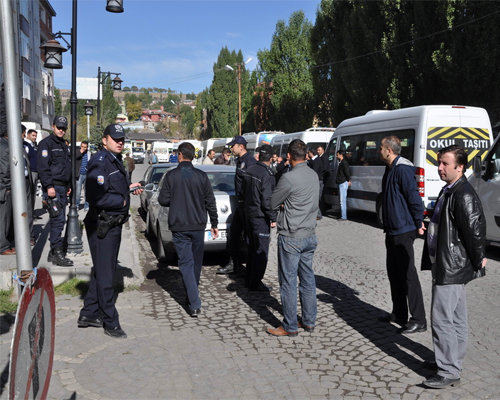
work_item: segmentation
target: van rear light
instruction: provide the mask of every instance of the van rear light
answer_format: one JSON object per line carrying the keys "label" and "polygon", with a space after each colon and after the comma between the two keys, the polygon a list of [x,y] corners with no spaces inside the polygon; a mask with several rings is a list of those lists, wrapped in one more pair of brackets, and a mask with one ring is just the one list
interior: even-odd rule
{"label": "van rear light", "polygon": [[425,171],[423,168],[417,167],[416,169],[416,173],[415,177],[417,184],[417,186],[420,196],[423,197],[425,196]]}

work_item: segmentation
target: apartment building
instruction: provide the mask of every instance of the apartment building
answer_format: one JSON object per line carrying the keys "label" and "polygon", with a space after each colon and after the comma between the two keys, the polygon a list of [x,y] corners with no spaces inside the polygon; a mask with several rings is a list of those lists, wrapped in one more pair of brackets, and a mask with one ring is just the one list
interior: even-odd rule
{"label": "apartment building", "polygon": [[[16,46],[16,59],[19,71],[19,86],[21,102],[22,122],[34,126],[38,129],[50,131],[52,120],[54,116],[54,79],[52,70],[43,68],[45,54],[40,49],[40,45],[53,38],[48,34],[52,32],[52,18],[56,16],[56,12],[47,0],[12,0],[11,3],[14,26],[14,38]],[[0,50],[0,84],[4,83],[3,62],[3,56]]]}

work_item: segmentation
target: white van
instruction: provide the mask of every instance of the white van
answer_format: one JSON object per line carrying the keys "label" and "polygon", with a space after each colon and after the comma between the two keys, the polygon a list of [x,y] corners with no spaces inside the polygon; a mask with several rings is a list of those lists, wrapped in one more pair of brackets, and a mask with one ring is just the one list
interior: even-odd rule
{"label": "white van", "polygon": [[308,148],[313,148],[315,149],[319,146],[326,147],[336,128],[310,128],[300,132],[291,133],[273,137],[272,141],[273,153],[277,154],[280,157],[286,157],[289,143],[293,140],[298,139],[302,140],[306,144]]}
{"label": "white van", "polygon": [[[416,178],[419,191],[424,207],[424,215],[430,215],[443,183],[440,179],[437,170],[437,152],[441,149],[453,144],[463,147],[468,151],[470,168],[474,157],[478,156],[484,159],[493,140],[491,125],[487,112],[483,108],[444,105],[420,106],[389,111],[371,111],[363,116],[344,120],[337,128],[328,146],[327,152],[330,162],[330,170],[335,170],[337,163],[335,155],[340,148],[346,151],[346,158],[350,166],[351,185],[348,191],[347,208],[376,212],[381,225],[381,184],[386,165],[379,159],[379,148],[381,141],[385,136],[394,135],[400,139],[402,145],[401,156],[411,161],[416,166]],[[336,172],[333,172],[325,185],[324,196],[326,204],[336,204],[338,200],[335,179]],[[465,172],[470,176],[472,168]]]}
{"label": "white van", "polygon": [[254,132],[242,134],[247,142],[246,148],[248,153],[253,156],[255,154],[255,150],[265,144],[271,145],[273,138],[279,135],[284,135],[284,132],[278,131],[264,131],[257,133]]}
{"label": "white van", "polygon": [[156,141],[152,143],[152,147],[151,151],[156,153],[158,163],[168,163],[173,147],[173,143],[171,143],[164,141]]}
{"label": "white van", "polygon": [[500,247],[500,134],[496,139],[491,149],[484,158],[483,162],[479,156],[474,158],[474,173],[469,177],[469,181],[475,189],[481,200],[486,220],[487,230],[486,239],[496,245]]}
{"label": "white van", "polygon": [[233,137],[228,137],[230,138],[225,138],[219,139],[214,142],[212,147],[216,154],[216,158],[217,157],[221,154],[224,149],[228,147],[227,144],[233,140]]}

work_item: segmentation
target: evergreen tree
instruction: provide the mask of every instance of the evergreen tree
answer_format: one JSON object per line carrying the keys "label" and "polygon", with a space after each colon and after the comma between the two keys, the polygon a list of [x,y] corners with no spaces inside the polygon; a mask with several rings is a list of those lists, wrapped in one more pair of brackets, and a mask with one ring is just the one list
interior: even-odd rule
{"label": "evergreen tree", "polygon": [[102,126],[103,130],[107,125],[114,123],[118,114],[122,111],[120,106],[114,98],[114,92],[112,88],[112,80],[108,77],[103,84],[103,98],[101,102],[101,114]]}
{"label": "evergreen tree", "polygon": [[63,115],[62,114],[63,110],[62,105],[62,101],[60,91],[58,88],[54,88],[54,110],[55,116]]}

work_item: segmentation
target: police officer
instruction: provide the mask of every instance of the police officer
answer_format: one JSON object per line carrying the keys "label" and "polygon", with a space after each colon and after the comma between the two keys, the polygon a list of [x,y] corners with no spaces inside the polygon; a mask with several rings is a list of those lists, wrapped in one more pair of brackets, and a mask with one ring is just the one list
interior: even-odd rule
{"label": "police officer", "polygon": [[238,200],[238,206],[234,213],[230,229],[229,243],[231,259],[227,265],[218,269],[217,274],[223,274],[238,273],[241,263],[239,249],[241,233],[244,232],[246,238],[246,221],[244,203],[243,182],[246,171],[249,167],[256,164],[255,158],[248,153],[246,149],[247,141],[243,136],[236,136],[233,140],[227,144],[231,149],[234,156],[237,157],[236,163],[235,186],[235,190]]}
{"label": "police officer", "polygon": [[[50,220],[50,233],[49,238],[51,249],[48,256],[47,261],[59,266],[73,266],[73,261],[65,257],[65,251],[63,247],[63,239],[62,232],[64,228],[66,217],[66,213],[67,197],[71,191],[70,187],[71,177],[71,162],[69,149],[64,138],[68,124],[66,117],[62,116],[55,116],[52,127],[53,133],[41,141],[38,148],[37,159],[37,167],[40,181],[42,185],[44,206],[52,208],[49,210]],[[50,198],[53,203],[48,202]]]}
{"label": "police officer", "polygon": [[270,199],[275,186],[275,178],[270,167],[271,160],[273,152],[272,146],[268,145],[263,145],[260,149],[258,162],[247,169],[244,181],[244,202],[246,215],[249,240],[249,246],[247,262],[247,267],[245,273],[245,282],[250,291],[268,292],[272,289],[263,284],[262,280],[266,271],[270,241],[270,229],[276,227],[277,211],[272,210],[270,206]]}
{"label": "police officer", "polygon": [[[121,154],[125,141],[125,135],[122,125],[113,124],[106,127],[102,139],[103,149],[95,154],[88,162],[86,186],[87,200],[90,207],[84,221],[93,262],[93,269],[88,291],[78,321],[78,327],[103,327],[105,334],[115,338],[127,338],[126,333],[121,329],[114,299],[114,278],[121,239],[122,226],[128,219],[128,213],[130,205],[130,189],[141,185],[137,183],[130,184],[127,172],[124,167]],[[143,189],[135,189],[132,194],[139,195]]]}

